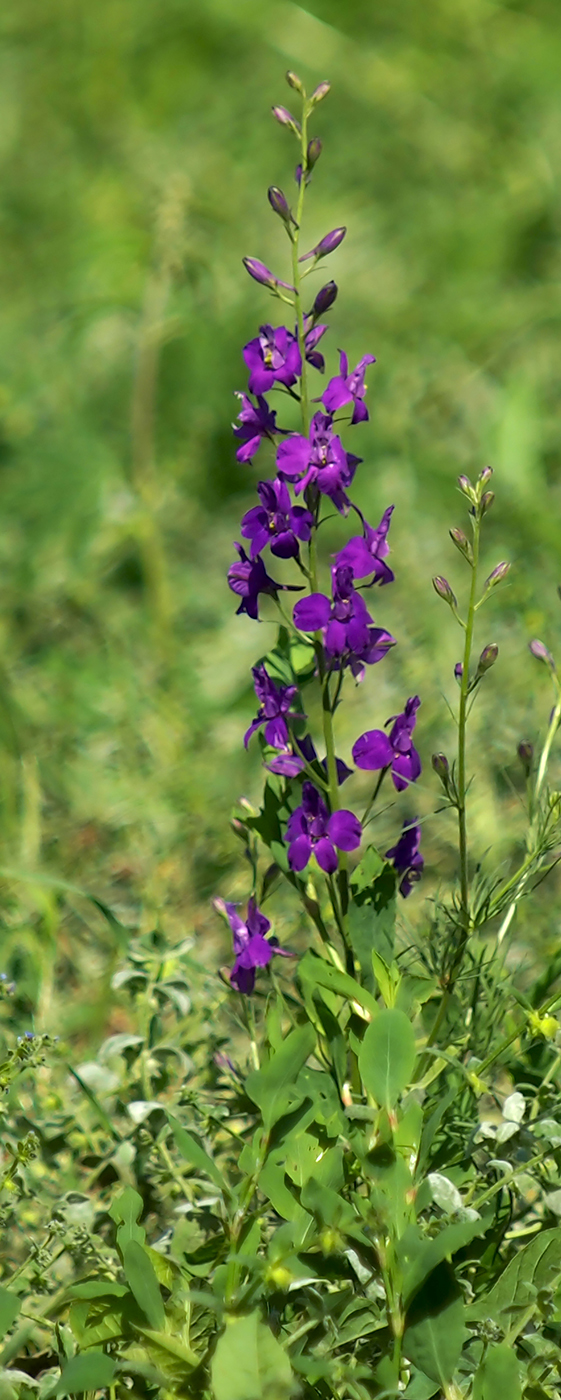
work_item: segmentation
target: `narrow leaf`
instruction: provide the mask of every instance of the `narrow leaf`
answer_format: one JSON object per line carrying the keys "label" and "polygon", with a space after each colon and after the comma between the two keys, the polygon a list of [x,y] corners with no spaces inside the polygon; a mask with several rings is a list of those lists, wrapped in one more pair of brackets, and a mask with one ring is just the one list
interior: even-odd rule
{"label": "narrow leaf", "polygon": [[157,1332],[165,1328],[165,1312],[159,1285],[148,1253],[138,1241],[132,1239],[126,1245],[123,1251],[123,1264],[126,1277],[137,1303],[144,1313],[151,1327]]}
{"label": "narrow leaf", "polygon": [[176,1144],[184,1159],[192,1166],[198,1169],[203,1175],[211,1180],[223,1192],[227,1194],[229,1190],[228,1186],[219,1168],[203,1147],[172,1115],[168,1113],[168,1118]]}
{"label": "narrow leaf", "polygon": [[249,1075],[245,1085],[248,1095],[260,1107],[265,1127],[268,1130],[303,1097],[296,1087],[296,1079],[316,1044],[316,1036],[313,1028],[309,1023],[292,1031],[264,1068]]}

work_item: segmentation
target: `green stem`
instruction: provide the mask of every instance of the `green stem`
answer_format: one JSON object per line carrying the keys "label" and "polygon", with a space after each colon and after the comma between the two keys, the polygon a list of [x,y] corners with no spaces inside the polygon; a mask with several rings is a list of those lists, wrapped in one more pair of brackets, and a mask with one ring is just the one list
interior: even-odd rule
{"label": "green stem", "polygon": [[497,936],[497,945],[500,946],[509,928],[530,875],[536,853],[539,817],[539,800],[547,769],[552,744],[561,720],[561,693],[556,682],[557,700],[551,718],[541,754],[534,788],[530,801],[530,822],[526,845],[527,857],[520,871],[512,880],[516,885],[516,891],[499,929]]}
{"label": "green stem", "polygon": [[466,808],[466,753],[467,707],[469,688],[469,674],[475,617],[481,519],[478,512],[474,520],[474,530],[472,575],[467,619],[465,631],[465,640],[458,723],[458,818],[459,840],[461,908],[463,935],[461,942],[460,962],[469,933],[469,879]]}

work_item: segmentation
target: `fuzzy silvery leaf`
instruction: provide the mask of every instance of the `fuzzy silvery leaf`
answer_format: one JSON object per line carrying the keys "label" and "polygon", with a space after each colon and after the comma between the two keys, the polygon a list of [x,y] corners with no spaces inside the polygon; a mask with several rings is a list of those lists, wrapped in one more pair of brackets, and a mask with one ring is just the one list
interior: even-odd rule
{"label": "fuzzy silvery leaf", "polygon": [[501,1144],[507,1141],[518,1132],[519,1126],[518,1122],[507,1121],[502,1123],[497,1127],[496,1134],[496,1142]]}
{"label": "fuzzy silvery leaf", "polygon": [[526,1106],[524,1097],[520,1092],[516,1091],[508,1096],[503,1105],[502,1112],[504,1119],[513,1123],[520,1124],[524,1117]]}
{"label": "fuzzy silvery leaf", "polygon": [[462,1209],[462,1196],[451,1180],[443,1174],[436,1172],[428,1175],[427,1179],[431,1188],[433,1201],[443,1210],[450,1214],[456,1213]]}
{"label": "fuzzy silvery leaf", "polygon": [[138,1101],[131,1101],[127,1106],[127,1111],[135,1124],[138,1125],[144,1122],[154,1110],[162,1111],[162,1104],[157,1101],[146,1101],[140,1100]]}

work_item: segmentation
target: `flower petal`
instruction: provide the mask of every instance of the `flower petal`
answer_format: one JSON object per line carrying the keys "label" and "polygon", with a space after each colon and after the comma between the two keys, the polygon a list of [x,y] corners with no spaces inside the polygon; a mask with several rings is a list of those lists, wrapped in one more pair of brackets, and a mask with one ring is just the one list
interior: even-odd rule
{"label": "flower petal", "polygon": [[378,729],[366,732],[358,738],[353,747],[352,752],[353,761],[358,768],[368,771],[377,771],[391,764],[394,757],[392,747],[386,734]]}
{"label": "flower petal", "polygon": [[353,851],[360,845],[362,837],[362,826],[357,817],[350,810],[342,809],[333,814],[329,820],[328,829],[330,838],[339,849],[345,851]]}

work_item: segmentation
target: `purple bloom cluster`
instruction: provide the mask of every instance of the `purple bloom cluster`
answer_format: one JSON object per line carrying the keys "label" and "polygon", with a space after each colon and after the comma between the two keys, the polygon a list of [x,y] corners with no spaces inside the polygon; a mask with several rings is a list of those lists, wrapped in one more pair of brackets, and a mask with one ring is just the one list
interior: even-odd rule
{"label": "purple bloom cluster", "polygon": [[[341,226],[330,231],[304,254],[299,244],[303,199],[323,146],[316,136],[303,145],[301,125],[287,108],[274,107],[274,118],[300,141],[301,154],[296,173],[297,202],[293,210],[283,191],[273,184],[268,191],[269,206],[281,221],[294,250],[294,284],[284,281],[255,257],[243,259],[250,277],[291,309],[289,325],[263,324],[242,349],[248,376],[247,390],[238,392],[239,412],[233,427],[238,463],[250,464],[265,440],[275,464],[275,475],[256,484],[257,501],[243,515],[238,557],[228,571],[228,584],[239,599],[238,611],[258,621],[260,598],[268,595],[280,608],[279,593],[296,589],[304,594],[294,605],[292,623],[283,611],[283,630],[269,667],[262,661],[252,668],[258,710],[243,738],[246,746],[254,733],[262,731],[265,767],[277,780],[268,779],[268,797],[273,803],[275,834],[270,844],[275,866],[289,871],[293,883],[314,857],[319,870],[338,878],[329,885],[337,920],[336,900],[346,898],[346,874],[337,870],[361,844],[362,825],[355,813],[339,806],[338,788],[353,771],[333,753],[333,722],[347,671],[361,682],[368,667],[383,660],[396,641],[389,631],[375,623],[365,600],[365,591],[393,582],[388,537],[394,505],[387,506],[377,526],[370,525],[349,494],[362,458],[347,449],[340,432],[368,421],[365,374],[376,358],[367,352],[351,370],[346,350],[339,350],[339,367],[320,394],[308,398],[307,365],[322,375],[325,370],[323,339],[328,329],[323,319],[334,304],[339,290],[333,279],[319,289],[308,313],[301,306],[302,278],[342,243],[347,230]],[[390,775],[398,793],[416,782],[422,765],[412,739],[420,700],[415,695],[380,729],[369,729],[357,739],[351,751],[356,768]],[[256,970],[266,966],[280,949],[269,935],[270,924],[251,897],[245,923],[232,904],[217,903],[227,917],[233,934],[235,959],[231,982],[243,994],[253,991]],[[333,508],[345,519],[352,508],[362,525],[333,556],[330,594],[318,591],[315,538],[319,526]],[[385,857],[394,865],[403,897],[421,875],[420,826],[410,822]],[[301,688],[315,677],[321,686],[325,747],[331,758],[321,758],[305,728],[307,716],[299,711]],[[262,556],[268,547],[275,559],[294,562],[310,589],[271,578]],[[300,404],[300,430],[280,424],[267,396],[274,392],[293,415]],[[311,98],[312,106],[327,94],[329,84],[322,83]],[[289,85],[302,92],[300,80],[288,73]],[[254,828],[270,831],[269,816]],[[284,857],[277,850],[282,838],[287,843]]]}

